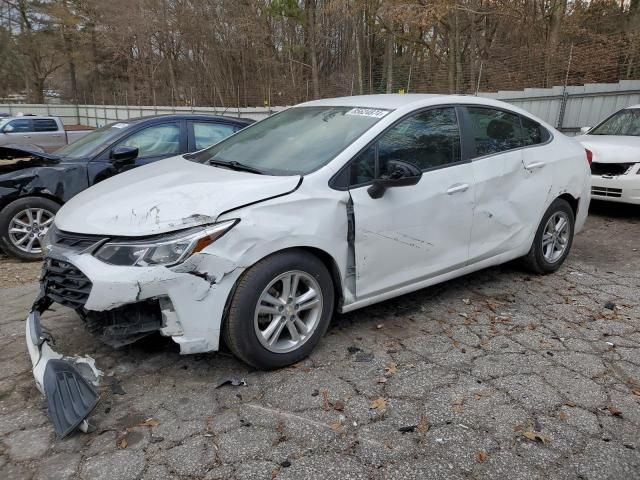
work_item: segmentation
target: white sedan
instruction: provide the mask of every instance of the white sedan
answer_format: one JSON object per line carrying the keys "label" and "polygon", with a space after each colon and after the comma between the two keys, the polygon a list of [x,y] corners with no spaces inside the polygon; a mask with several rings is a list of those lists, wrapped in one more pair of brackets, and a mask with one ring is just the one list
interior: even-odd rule
{"label": "white sedan", "polygon": [[157,330],[177,342],[184,354],[219,350],[221,340],[242,360],[258,368],[271,369],[290,365],[308,355],[326,331],[334,312],[347,312],[484,268],[520,258],[538,274],[556,271],[570,252],[574,234],[582,228],[589,208],[590,176],[585,148],[526,112],[501,102],[472,97],[429,95],[378,95],[318,100],[293,107],[258,123],[205,150],[164,160],[103,181],[75,197],[60,209],[48,236],[42,290],[27,321],[27,340],[38,385],[48,398],[56,391],[79,391],[67,395],[79,405],[74,414],[56,415],[66,401],[48,403],[56,428],[62,435],[79,425],[96,401],[74,371],[73,360],[59,360],[40,331],[40,315],[54,302],[76,309],[99,339],[118,347]]}
{"label": "white sedan", "polygon": [[623,109],[617,112],[592,129],[585,127],[586,134],[575,138],[592,152],[592,199],[635,204],[640,204],[640,104]]}

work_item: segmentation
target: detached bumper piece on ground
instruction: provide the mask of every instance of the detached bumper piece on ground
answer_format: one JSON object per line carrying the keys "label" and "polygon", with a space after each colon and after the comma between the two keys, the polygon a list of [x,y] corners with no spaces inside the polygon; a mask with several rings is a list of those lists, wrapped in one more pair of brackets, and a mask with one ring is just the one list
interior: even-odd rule
{"label": "detached bumper piece on ground", "polygon": [[87,432],[90,427],[86,419],[98,403],[99,397],[93,385],[82,375],[77,367],[78,364],[85,364],[89,366],[97,377],[100,373],[94,366],[92,361],[85,358],[66,358],[52,349],[50,345],[51,339],[43,332],[40,321],[40,313],[37,301],[26,322],[26,342],[33,366],[33,374],[35,378],[37,387],[46,398],[49,417],[53,424],[57,435],[62,438],[66,437],[77,429]]}

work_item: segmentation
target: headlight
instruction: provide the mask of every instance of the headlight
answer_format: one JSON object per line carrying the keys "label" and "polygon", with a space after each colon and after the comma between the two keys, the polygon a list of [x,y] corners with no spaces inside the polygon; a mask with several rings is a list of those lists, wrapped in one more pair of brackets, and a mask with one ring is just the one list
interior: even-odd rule
{"label": "headlight", "polygon": [[142,240],[130,241],[125,240],[109,242],[103,245],[93,256],[112,265],[127,266],[173,265],[181,262],[191,255],[200,251],[218,239],[235,225],[240,220],[234,219],[209,226],[205,228],[201,227],[175,233]]}

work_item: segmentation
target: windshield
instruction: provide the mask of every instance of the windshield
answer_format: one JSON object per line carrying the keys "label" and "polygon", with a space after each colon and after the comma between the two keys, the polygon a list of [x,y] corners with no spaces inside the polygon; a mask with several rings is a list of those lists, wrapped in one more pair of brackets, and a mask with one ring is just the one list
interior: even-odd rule
{"label": "windshield", "polygon": [[100,128],[63,147],[55,152],[56,155],[67,158],[76,159],[85,158],[97,153],[113,141],[116,137],[120,135],[129,124],[123,123],[115,123]]}
{"label": "windshield", "polygon": [[590,135],[605,135],[628,136],[640,136],[640,109],[625,109],[615,114],[588,133]]}
{"label": "windshield", "polygon": [[9,119],[0,119],[0,130],[11,120]]}
{"label": "windshield", "polygon": [[238,163],[270,175],[304,175],[316,170],[326,164],[387,114],[388,110],[345,107],[294,107],[268,118],[249,127],[213,146],[194,155],[191,159],[200,163],[213,162]]}

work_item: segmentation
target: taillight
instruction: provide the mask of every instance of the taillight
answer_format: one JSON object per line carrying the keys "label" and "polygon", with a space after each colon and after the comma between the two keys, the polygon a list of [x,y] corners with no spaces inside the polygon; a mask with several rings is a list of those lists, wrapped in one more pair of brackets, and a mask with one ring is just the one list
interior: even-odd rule
{"label": "taillight", "polygon": [[589,149],[585,149],[587,162],[588,162],[589,166],[591,166],[593,159],[593,153]]}

